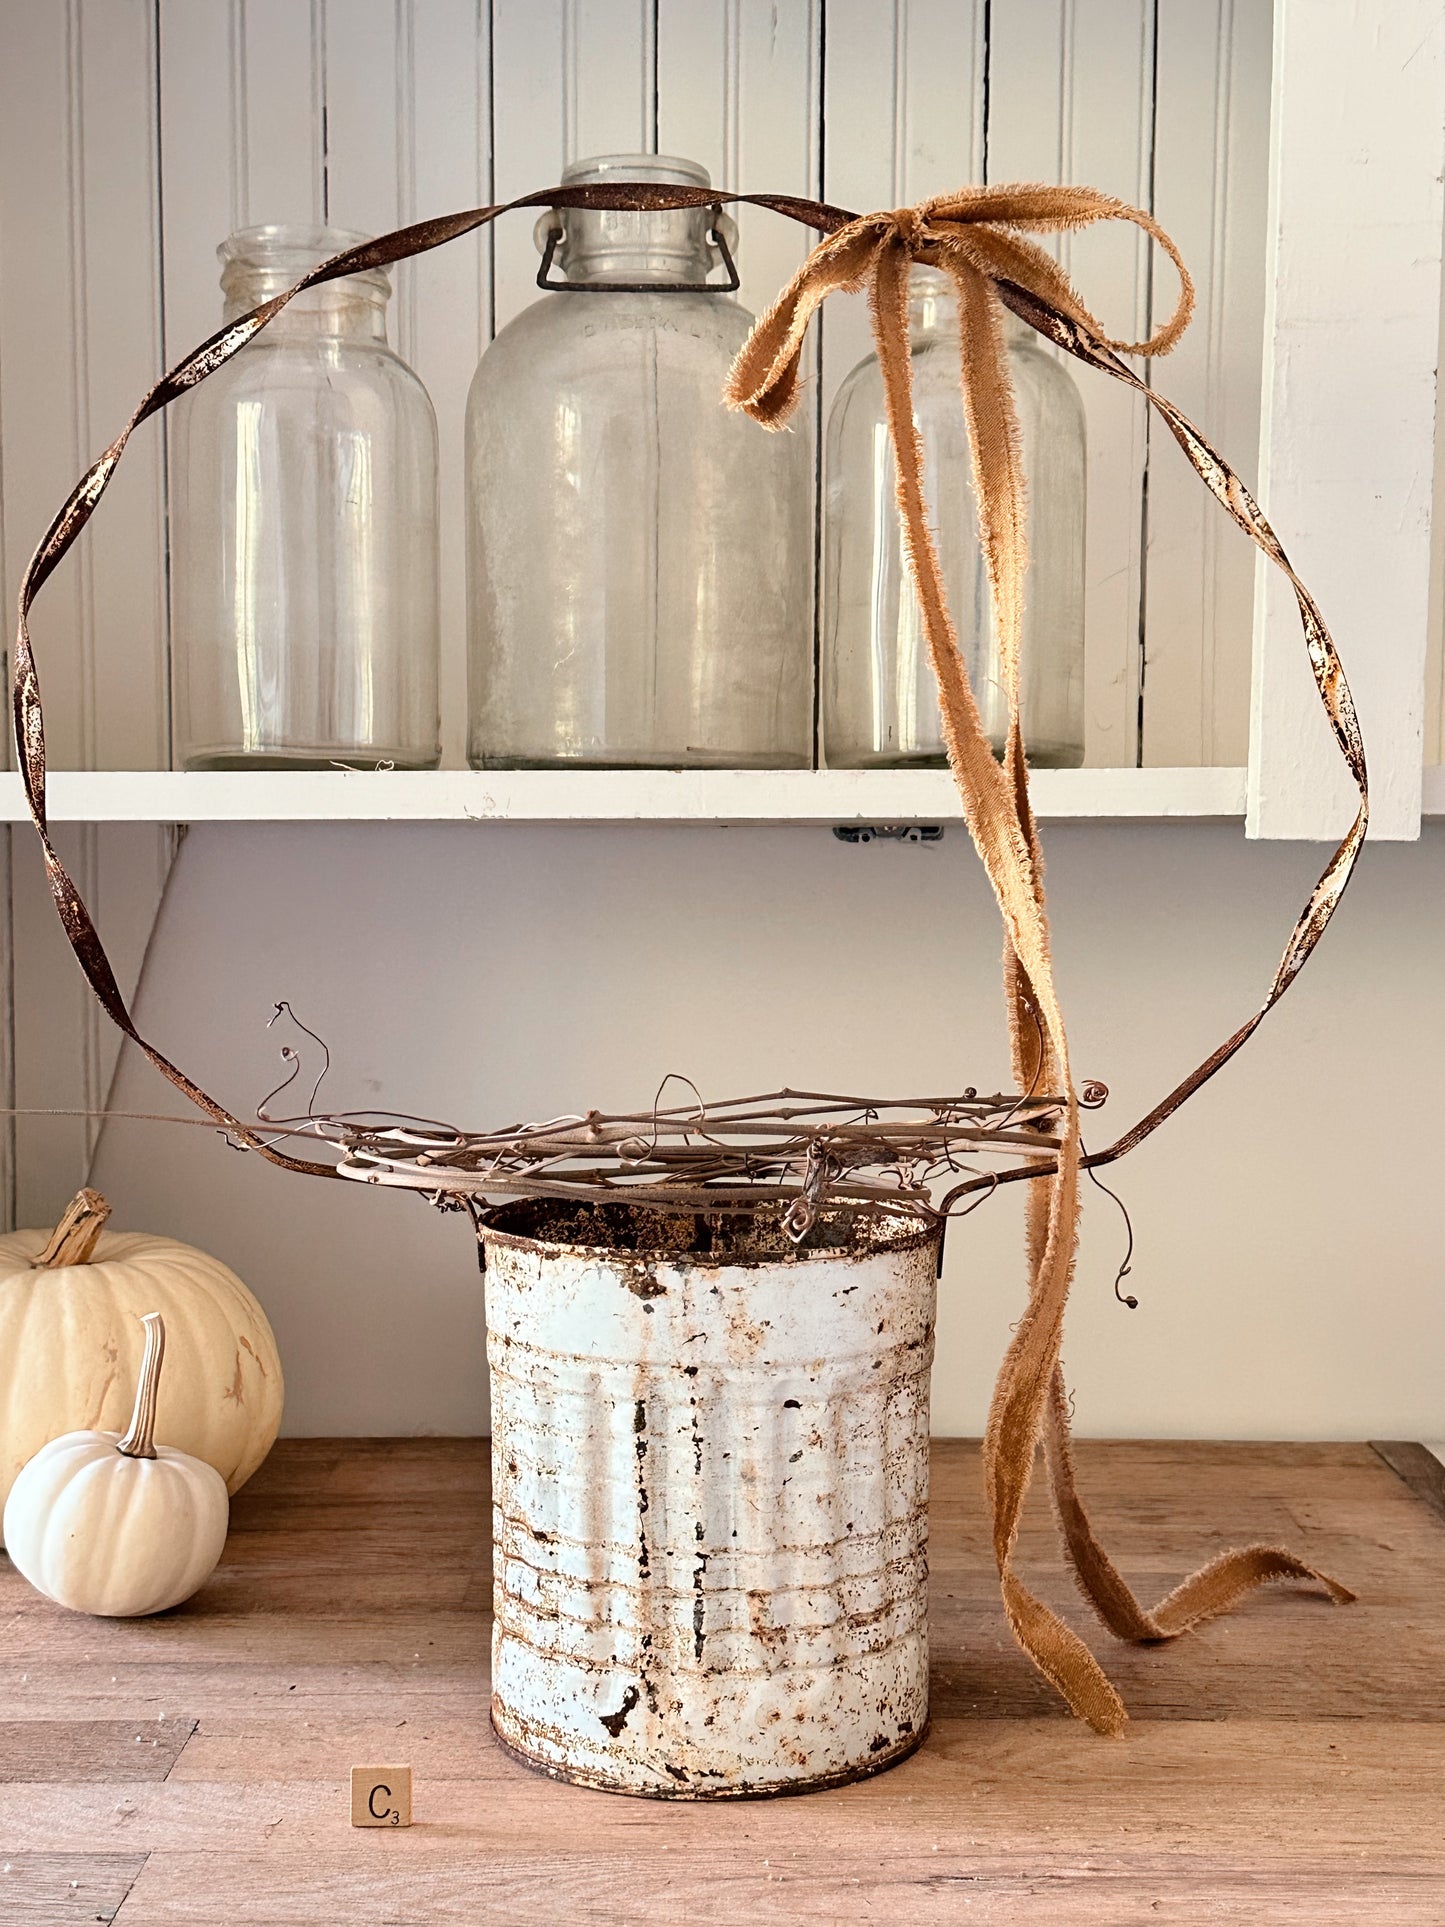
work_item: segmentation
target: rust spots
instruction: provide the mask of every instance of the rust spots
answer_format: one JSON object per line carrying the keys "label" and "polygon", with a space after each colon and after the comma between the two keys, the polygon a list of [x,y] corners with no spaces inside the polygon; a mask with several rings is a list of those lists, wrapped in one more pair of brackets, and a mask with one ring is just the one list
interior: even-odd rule
{"label": "rust spots", "polygon": [[631,1685],[625,1690],[619,1710],[611,1714],[599,1715],[600,1722],[614,1740],[619,1738],[633,1709],[637,1706],[640,1697],[638,1689],[635,1685]]}
{"label": "rust spots", "polygon": [[749,1590],[746,1595],[750,1625],[754,1637],[765,1651],[771,1653],[787,1643],[788,1636],[787,1629],[770,1623],[768,1612],[769,1595],[761,1590]]}
{"label": "rust spots", "polygon": [[[492,1716],[504,1741],[559,1778],[673,1799],[709,1799],[840,1783],[877,1771],[913,1744],[927,1714],[920,1541],[933,1274],[930,1251],[904,1255],[894,1269],[856,1263],[863,1250],[815,1251],[813,1276],[793,1262],[737,1276],[726,1238],[682,1215],[630,1247],[597,1217],[585,1227],[598,1251],[581,1253],[556,1219],[527,1221],[539,1241],[503,1236],[489,1253],[489,1312],[498,1397],[498,1699]],[[545,1335],[527,1329],[535,1307],[593,1315],[603,1339],[573,1352],[562,1316]],[[581,1474],[550,1500],[563,1452]],[[712,1243],[705,1258],[680,1242]]]}
{"label": "rust spots", "polygon": [[645,1400],[635,1400],[633,1424],[637,1465],[636,1482],[638,1525],[638,1575],[640,1580],[646,1580],[650,1572],[650,1559],[646,1520],[649,1507],[649,1499],[646,1478],[646,1459],[648,1447],[646,1434],[647,1417]]}
{"label": "rust spots", "polygon": [[[705,1629],[705,1580],[708,1563],[708,1554],[699,1550],[695,1556],[696,1561],[692,1580],[694,1596],[692,1614],[694,1658],[700,1663],[703,1659],[706,1636]],[[706,1536],[704,1522],[699,1518],[694,1524],[695,1541],[700,1548]]]}

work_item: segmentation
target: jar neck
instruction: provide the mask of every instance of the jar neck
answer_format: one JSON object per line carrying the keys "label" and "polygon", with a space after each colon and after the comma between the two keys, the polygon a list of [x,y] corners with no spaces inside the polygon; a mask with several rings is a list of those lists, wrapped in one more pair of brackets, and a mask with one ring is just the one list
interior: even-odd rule
{"label": "jar neck", "polygon": [[[714,220],[710,208],[706,207],[645,211],[578,209],[553,209],[538,225],[539,246],[544,244],[548,229],[560,232],[556,260],[566,280],[592,286],[634,283],[663,285],[704,282],[718,257],[708,238]],[[563,184],[581,186],[613,181],[710,186],[709,174],[702,166],[683,160],[641,155],[611,155],[574,163],[563,171]]]}
{"label": "jar neck", "polygon": [[[367,341],[385,345],[387,338],[385,303],[330,294],[329,290],[297,296],[267,325],[264,339],[328,338]],[[279,290],[270,287],[262,292],[228,295],[222,319],[229,322],[245,314]]]}
{"label": "jar neck", "polygon": [[[959,330],[957,297],[951,280],[942,271],[915,268],[910,288],[909,309],[910,337],[916,347],[936,341],[956,340]],[[1011,351],[1037,345],[1037,332],[1005,306],[1002,316],[1005,346]]]}
{"label": "jar neck", "polygon": [[[320,262],[368,238],[362,235],[339,229],[276,226],[243,230],[231,236],[219,249],[225,320],[233,320],[292,286]],[[295,296],[267,327],[267,338],[335,339],[385,343],[390,280],[382,269],[332,280]]]}

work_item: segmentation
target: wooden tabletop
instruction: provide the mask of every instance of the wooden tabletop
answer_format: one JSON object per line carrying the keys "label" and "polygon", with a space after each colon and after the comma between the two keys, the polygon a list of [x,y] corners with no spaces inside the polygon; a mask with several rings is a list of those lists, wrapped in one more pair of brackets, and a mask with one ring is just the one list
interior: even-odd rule
{"label": "wooden tabletop", "polygon": [[[1029,1923],[1378,1922],[1400,1927],[1445,1923],[1445,1471],[1420,1446],[1082,1443],[1078,1454],[1097,1525],[1141,1593],[1152,1600],[1214,1549],[1258,1537],[1286,1544],[1358,1590],[1354,1607],[1278,1586],[1185,1640],[1155,1650],[1119,1647],[1090,1622],[1064,1574],[1042,1499],[1031,1501],[1025,1568],[1093,1639],[1134,1715],[1123,1741],[1101,1740],[1066,1716],[1005,1631],[984,1533],[977,1447],[958,1441],[935,1446],[932,1542],[932,1730],[918,1755],[871,1781],[802,1798],[709,1805],[662,1804],[571,1788],[534,1776],[500,1752],[488,1728],[489,1538],[486,1441],[284,1442],[237,1500],[223,1566],[191,1605],[149,1621],[99,1622],[50,1607],[0,1559],[0,1922],[253,1927],[421,1927],[444,1922]],[[408,1830],[356,1830],[348,1822],[352,1763],[411,1762],[415,1824]]]}

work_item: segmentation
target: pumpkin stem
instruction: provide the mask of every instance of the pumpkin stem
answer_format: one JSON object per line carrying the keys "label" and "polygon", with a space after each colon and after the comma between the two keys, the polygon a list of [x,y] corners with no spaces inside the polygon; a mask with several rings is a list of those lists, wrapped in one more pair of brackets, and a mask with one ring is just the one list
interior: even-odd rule
{"label": "pumpkin stem", "polygon": [[32,1268],[55,1269],[88,1263],[101,1232],[111,1213],[111,1205],[98,1191],[87,1188],[79,1191],[66,1209],[42,1252],[32,1263]]}
{"label": "pumpkin stem", "polygon": [[144,1353],[138,1381],[134,1408],[129,1430],[119,1439],[116,1450],[128,1457],[150,1459],[156,1458],[154,1438],[160,1375],[165,1346],[164,1321],[158,1312],[144,1315],[142,1321],[146,1332]]}

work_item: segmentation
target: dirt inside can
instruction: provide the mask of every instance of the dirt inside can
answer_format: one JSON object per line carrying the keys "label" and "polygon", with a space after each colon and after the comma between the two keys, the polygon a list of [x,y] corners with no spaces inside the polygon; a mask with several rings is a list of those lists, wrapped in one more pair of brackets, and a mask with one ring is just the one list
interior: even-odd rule
{"label": "dirt inside can", "polygon": [[938,1236],[938,1224],[919,1215],[895,1210],[826,1206],[801,1240],[794,1240],[784,1223],[785,1202],[762,1201],[743,1210],[702,1211],[628,1203],[542,1198],[511,1202],[486,1213],[483,1238],[499,1236],[570,1250],[626,1253],[636,1257],[732,1267],[804,1261],[815,1255],[868,1255],[928,1243]]}

